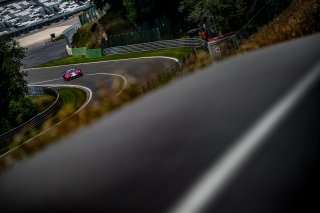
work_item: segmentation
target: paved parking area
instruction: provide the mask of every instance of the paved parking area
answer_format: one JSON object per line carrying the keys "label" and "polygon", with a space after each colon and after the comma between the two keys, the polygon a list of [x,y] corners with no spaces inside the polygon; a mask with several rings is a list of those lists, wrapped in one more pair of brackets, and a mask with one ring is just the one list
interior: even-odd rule
{"label": "paved parking area", "polygon": [[21,46],[28,48],[32,48],[32,46],[44,44],[51,39],[50,34],[55,33],[56,37],[62,34],[63,31],[69,27],[80,23],[79,19],[77,16],[73,16],[67,20],[63,21],[60,22],[52,25],[30,33],[25,35],[22,35],[18,37],[16,37],[16,40],[20,42]]}

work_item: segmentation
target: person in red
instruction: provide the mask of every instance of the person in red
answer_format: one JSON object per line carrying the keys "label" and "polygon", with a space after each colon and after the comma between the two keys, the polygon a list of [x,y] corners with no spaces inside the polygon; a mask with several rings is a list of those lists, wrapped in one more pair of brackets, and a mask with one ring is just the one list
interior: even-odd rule
{"label": "person in red", "polygon": [[201,36],[203,40],[204,39],[206,41],[208,41],[208,38],[206,30],[205,30],[201,32]]}

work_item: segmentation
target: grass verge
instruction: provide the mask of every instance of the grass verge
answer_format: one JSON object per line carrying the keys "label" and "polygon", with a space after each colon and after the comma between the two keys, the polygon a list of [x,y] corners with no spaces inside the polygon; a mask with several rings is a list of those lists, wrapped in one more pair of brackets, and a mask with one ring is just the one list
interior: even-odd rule
{"label": "grass verge", "polygon": [[72,114],[83,105],[86,100],[87,97],[86,92],[80,89],[74,88],[62,88],[58,90],[60,97],[62,100],[63,104],[61,108],[58,112],[53,118],[54,122],[59,122],[63,120]]}
{"label": "grass verge", "polygon": [[85,56],[71,56],[54,61],[50,62],[37,66],[38,67],[47,67],[65,65],[93,62],[124,59],[135,58],[144,57],[159,56],[163,56],[176,58],[178,59],[184,56],[190,52],[191,48],[171,48],[169,49],[164,49],[149,51],[137,52],[122,54],[108,55],[96,58],[85,58]]}
{"label": "grass verge", "polygon": [[241,45],[239,52],[244,52],[250,50],[256,49],[273,44],[312,34],[320,31],[320,0],[311,0],[307,1],[301,0],[293,0],[290,6],[285,10],[277,17],[272,21],[260,29],[257,33],[253,34],[250,38]]}
{"label": "grass verge", "polygon": [[39,96],[28,96],[28,97],[35,107],[38,114],[39,113],[43,111],[49,107],[55,101],[55,97],[50,95],[43,95]]}

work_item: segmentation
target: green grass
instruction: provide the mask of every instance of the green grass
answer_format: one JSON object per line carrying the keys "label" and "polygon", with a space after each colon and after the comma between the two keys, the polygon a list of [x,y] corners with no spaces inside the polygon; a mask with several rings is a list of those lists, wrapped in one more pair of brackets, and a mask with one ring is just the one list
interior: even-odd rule
{"label": "green grass", "polygon": [[58,91],[62,100],[63,100],[64,104],[73,104],[73,107],[76,109],[80,108],[83,105],[86,100],[87,96],[86,92],[80,89],[74,88],[62,88],[58,90]]}
{"label": "green grass", "polygon": [[80,28],[77,31],[74,35],[72,41],[73,39],[73,45],[75,45],[77,47],[89,47],[89,46],[92,42],[93,33],[91,29],[94,24],[94,22],[92,22],[84,25]]}
{"label": "green grass", "polygon": [[241,45],[239,52],[243,52],[255,49],[285,41],[319,32],[320,32],[320,15],[320,4],[319,0],[310,0],[306,1],[298,0],[293,0],[290,6],[277,17],[272,21],[260,29],[257,33],[253,34],[250,38]]}
{"label": "green grass", "polygon": [[55,97],[50,95],[43,95],[39,96],[28,96],[28,97],[31,101],[35,107],[37,112],[37,113],[41,112],[45,110],[55,101]]}
{"label": "green grass", "polygon": [[125,33],[132,32],[133,28],[131,23],[128,19],[124,17],[119,13],[109,13],[109,12],[104,15],[97,21],[90,22],[80,27],[74,35],[72,39],[73,41],[73,45],[77,47],[100,48],[101,46],[101,36],[105,31],[109,36],[114,35]]}
{"label": "green grass", "polygon": [[74,88],[62,88],[58,90],[58,91],[63,104],[61,108],[58,112],[53,118],[56,122],[58,122],[71,115],[72,114],[83,105],[86,100],[87,97],[86,92],[80,89]]}
{"label": "green grass", "polygon": [[159,56],[163,56],[176,58],[178,59],[184,56],[190,52],[191,48],[172,48],[170,49],[165,49],[149,51],[138,52],[122,54],[108,55],[96,58],[85,58],[85,56],[71,56],[54,61],[43,64],[38,66],[39,67],[46,67],[64,65],[77,64],[81,63],[96,62],[100,61],[117,60],[122,59],[137,58],[142,57]]}
{"label": "green grass", "polygon": [[98,22],[102,26],[104,30],[109,36],[114,35],[131,32],[133,31],[133,27],[131,22],[125,17],[123,17],[120,13],[108,12],[100,18]]}

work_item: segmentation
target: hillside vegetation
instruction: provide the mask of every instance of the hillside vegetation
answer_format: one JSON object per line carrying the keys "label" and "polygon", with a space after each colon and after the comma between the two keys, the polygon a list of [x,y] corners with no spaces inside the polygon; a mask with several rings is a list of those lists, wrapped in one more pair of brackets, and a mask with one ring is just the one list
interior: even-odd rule
{"label": "hillside vegetation", "polygon": [[73,44],[78,47],[101,47],[101,38],[106,35],[110,36],[135,31],[140,31],[158,28],[162,38],[177,38],[187,35],[189,30],[197,28],[198,32],[205,30],[210,31],[211,36],[215,36],[229,32],[237,31],[244,25],[259,11],[265,6],[266,12],[265,18],[261,18],[261,22],[265,23],[275,15],[279,14],[286,7],[291,3],[291,0],[228,0],[224,1],[212,0],[213,1],[203,0],[192,1],[186,0],[109,0],[105,1],[99,0],[93,0],[97,7],[103,8],[106,2],[110,3],[111,7],[104,16],[95,22],[83,27],[85,29],[79,29],[73,40]]}
{"label": "hillside vegetation", "polygon": [[130,32],[134,29],[133,28],[131,22],[124,16],[120,13],[108,12],[99,19],[97,21],[88,23],[79,28],[75,35],[73,37],[73,46],[77,47],[100,48],[101,46],[101,40],[105,32],[107,32],[108,36],[113,35]]}
{"label": "hillside vegetation", "polygon": [[240,50],[241,52],[250,50],[285,41],[295,38],[304,36],[318,32],[320,32],[320,0],[293,0],[290,6],[282,13],[272,21],[263,27],[258,32],[254,34],[245,42],[241,45]]}

